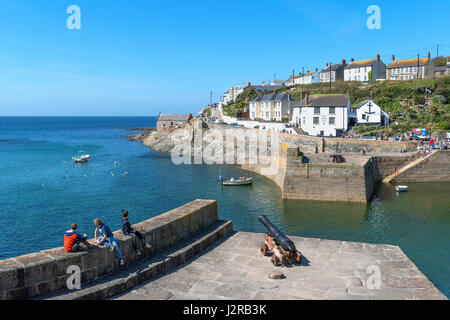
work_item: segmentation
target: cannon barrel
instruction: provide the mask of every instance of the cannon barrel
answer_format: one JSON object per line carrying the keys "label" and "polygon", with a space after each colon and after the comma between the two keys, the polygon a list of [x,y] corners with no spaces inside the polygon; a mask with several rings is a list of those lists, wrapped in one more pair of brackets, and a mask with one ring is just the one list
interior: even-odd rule
{"label": "cannon barrel", "polygon": [[271,223],[269,219],[264,215],[261,215],[258,219],[266,228],[269,232],[270,234],[284,250],[288,252],[294,253],[296,252],[296,248],[294,243],[282,232],[275,226]]}

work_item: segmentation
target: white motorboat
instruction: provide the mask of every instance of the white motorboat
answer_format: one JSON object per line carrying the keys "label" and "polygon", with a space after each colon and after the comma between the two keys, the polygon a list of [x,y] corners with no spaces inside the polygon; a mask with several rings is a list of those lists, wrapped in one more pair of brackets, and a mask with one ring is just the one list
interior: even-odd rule
{"label": "white motorboat", "polygon": [[83,163],[87,162],[90,158],[90,155],[83,155],[76,157],[72,157],[72,161],[75,163]]}
{"label": "white motorboat", "polygon": [[408,190],[408,186],[403,186],[399,185],[395,187],[396,191],[399,192],[406,192]]}
{"label": "white motorboat", "polygon": [[249,185],[253,184],[253,178],[244,178],[236,179],[232,178],[229,180],[222,180],[222,185],[225,186],[238,186]]}

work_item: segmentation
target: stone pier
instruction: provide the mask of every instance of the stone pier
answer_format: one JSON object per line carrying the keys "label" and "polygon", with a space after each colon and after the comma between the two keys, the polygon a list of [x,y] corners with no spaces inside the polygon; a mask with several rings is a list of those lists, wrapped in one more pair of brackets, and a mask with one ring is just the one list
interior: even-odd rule
{"label": "stone pier", "polygon": [[[263,257],[259,250],[259,245],[263,238],[263,234],[237,232],[211,247],[205,252],[189,262],[168,273],[113,298],[121,300],[229,300],[299,300],[308,299],[321,300],[325,299],[342,300],[441,300],[446,298],[420,271],[407,257],[400,248],[395,246],[295,237],[290,237],[304,256],[303,262],[299,265],[277,268],[273,267],[269,257]],[[268,279],[268,274],[275,270],[284,274],[285,278],[281,280]],[[376,269],[380,271],[379,276],[380,286],[375,288]]]}

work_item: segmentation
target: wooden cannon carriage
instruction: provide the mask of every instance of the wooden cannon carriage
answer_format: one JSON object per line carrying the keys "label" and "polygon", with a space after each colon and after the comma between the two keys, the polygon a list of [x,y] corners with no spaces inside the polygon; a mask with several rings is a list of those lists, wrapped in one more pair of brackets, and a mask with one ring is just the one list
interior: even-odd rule
{"label": "wooden cannon carriage", "polygon": [[279,265],[284,266],[286,262],[293,263],[301,263],[302,257],[301,253],[297,250],[294,243],[283,233],[275,226],[273,225],[265,215],[261,215],[258,219],[266,228],[269,232],[264,235],[264,241],[261,245],[260,250],[265,257],[270,252],[274,253],[271,259],[274,266],[278,266]]}

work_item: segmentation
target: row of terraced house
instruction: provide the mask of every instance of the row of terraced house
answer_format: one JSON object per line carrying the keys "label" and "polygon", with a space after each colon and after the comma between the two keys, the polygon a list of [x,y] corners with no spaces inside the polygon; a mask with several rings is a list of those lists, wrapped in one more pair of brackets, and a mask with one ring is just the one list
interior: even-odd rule
{"label": "row of terraced house", "polygon": [[447,62],[447,66],[439,67],[434,67],[432,62],[430,53],[428,53],[426,58],[421,58],[400,60],[396,60],[395,56],[392,56],[392,60],[388,66],[381,60],[379,53],[374,59],[356,61],[352,58],[348,65],[345,59],[338,64],[331,64],[327,63],[325,68],[321,70],[317,68],[313,71],[308,70],[305,74],[300,73],[292,76],[286,82],[287,85],[322,83],[345,81],[358,81],[363,82],[389,80],[406,81],[416,79],[431,79],[443,76],[450,75],[450,61]]}

